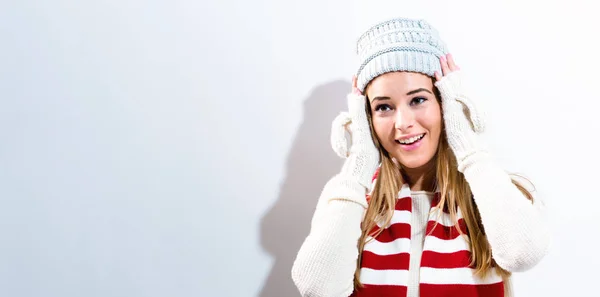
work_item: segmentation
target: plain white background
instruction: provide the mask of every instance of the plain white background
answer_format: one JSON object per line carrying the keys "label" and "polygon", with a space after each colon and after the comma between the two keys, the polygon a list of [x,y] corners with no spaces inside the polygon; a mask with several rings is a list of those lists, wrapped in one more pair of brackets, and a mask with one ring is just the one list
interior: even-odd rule
{"label": "plain white background", "polygon": [[291,263],[308,230],[310,218],[322,186],[342,165],[329,146],[330,122],[345,107],[344,100],[356,65],[354,39],[370,24],[391,16],[424,17],[437,28],[468,77],[473,97],[488,114],[487,143],[508,171],[524,174],[532,180],[549,207],[549,221],[555,237],[550,254],[535,269],[514,275],[516,296],[598,296],[594,268],[600,265],[597,255],[598,210],[597,173],[599,162],[595,137],[600,126],[598,81],[600,41],[596,31],[600,24],[592,1],[315,1],[190,1],[109,0],[105,1],[3,1],[0,8],[0,296],[223,296],[298,297],[290,278]]}

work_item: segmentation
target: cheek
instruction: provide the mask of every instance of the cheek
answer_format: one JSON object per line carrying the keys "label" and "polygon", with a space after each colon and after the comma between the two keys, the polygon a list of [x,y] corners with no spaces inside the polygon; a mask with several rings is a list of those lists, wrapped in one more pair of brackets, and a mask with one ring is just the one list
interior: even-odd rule
{"label": "cheek", "polygon": [[439,136],[442,130],[443,121],[441,115],[436,113],[430,119],[430,126],[432,131],[435,131],[436,136]]}
{"label": "cheek", "polygon": [[390,137],[390,135],[393,131],[393,123],[391,117],[382,117],[378,118],[373,116],[372,121],[374,130],[377,135],[377,136],[384,144]]}
{"label": "cheek", "polygon": [[438,103],[436,101],[436,104],[431,106],[432,107],[428,109],[424,119],[425,124],[426,123],[427,127],[431,132],[437,134],[433,136],[439,136],[442,130],[443,121],[440,107]]}

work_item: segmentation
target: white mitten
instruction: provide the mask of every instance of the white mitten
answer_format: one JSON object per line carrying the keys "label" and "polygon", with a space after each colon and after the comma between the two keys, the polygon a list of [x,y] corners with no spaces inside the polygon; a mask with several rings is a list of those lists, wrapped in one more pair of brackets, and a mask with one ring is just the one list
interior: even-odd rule
{"label": "white mitten", "polygon": [[[324,189],[324,193],[328,199],[345,199],[354,201],[366,207],[365,194],[371,190],[372,178],[380,163],[380,156],[379,151],[374,144],[365,108],[366,100],[366,96],[354,93],[347,94],[348,112],[341,112],[334,120],[332,124],[331,139],[331,143],[334,150],[339,156],[346,159],[339,174],[330,180]],[[346,128],[350,134],[350,149],[347,148]]]}
{"label": "white mitten", "polygon": [[446,75],[440,80],[435,83],[441,94],[442,98],[442,106],[446,133],[449,145],[457,158],[458,170],[464,173],[464,169],[477,159],[477,153],[485,151],[477,135],[485,130],[484,116],[476,107],[467,94],[461,78],[461,71],[457,70]]}

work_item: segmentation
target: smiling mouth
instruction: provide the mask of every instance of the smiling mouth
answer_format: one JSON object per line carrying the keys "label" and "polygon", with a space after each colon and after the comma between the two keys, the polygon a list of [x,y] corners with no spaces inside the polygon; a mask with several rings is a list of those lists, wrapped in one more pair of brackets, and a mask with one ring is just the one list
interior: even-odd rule
{"label": "smiling mouth", "polygon": [[403,145],[408,145],[413,144],[417,142],[422,139],[425,135],[425,133],[422,134],[408,139],[399,140],[395,140],[396,143]]}

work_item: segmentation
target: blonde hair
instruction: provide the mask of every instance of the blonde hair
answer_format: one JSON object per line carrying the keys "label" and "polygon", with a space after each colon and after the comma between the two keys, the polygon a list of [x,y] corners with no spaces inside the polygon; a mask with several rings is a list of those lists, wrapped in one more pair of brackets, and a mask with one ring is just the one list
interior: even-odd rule
{"label": "blonde hair", "polygon": [[[493,268],[504,279],[506,295],[510,293],[510,287],[509,280],[511,273],[496,265],[492,257],[491,248],[487,239],[485,233],[477,207],[472,198],[471,190],[463,174],[458,171],[456,159],[447,142],[446,134],[442,132],[435,156],[436,174],[435,181],[440,192],[440,201],[438,205],[449,210],[451,219],[455,224],[457,231],[467,237],[471,253],[471,264],[475,271],[475,276],[484,278]],[[376,232],[372,232],[378,221],[387,226],[391,220],[395,207],[397,195],[404,180],[402,170],[394,162],[389,154],[382,146],[376,134],[373,126],[370,102],[367,98],[366,110],[375,146],[380,150],[381,165],[377,180],[373,188],[362,226],[362,234],[358,243],[359,257],[354,281],[356,287],[362,287],[360,280],[361,256],[368,238],[374,238],[383,231],[382,227]],[[457,215],[458,208],[461,212],[469,234],[463,234],[458,226]],[[513,178],[513,183],[529,200],[533,200],[531,193]],[[441,103],[441,97],[435,85],[434,90],[437,100]]]}

